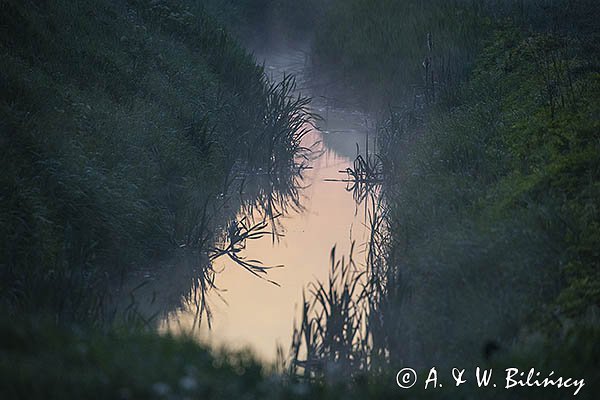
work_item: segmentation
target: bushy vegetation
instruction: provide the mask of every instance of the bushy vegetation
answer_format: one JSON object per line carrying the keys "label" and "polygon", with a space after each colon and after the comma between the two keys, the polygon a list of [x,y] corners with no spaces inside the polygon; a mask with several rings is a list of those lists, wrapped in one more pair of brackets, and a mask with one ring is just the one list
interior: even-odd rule
{"label": "bushy vegetation", "polygon": [[388,105],[379,128],[379,143],[386,176],[384,213],[387,227],[366,285],[367,318],[372,342],[365,339],[354,357],[362,357],[366,353],[388,365],[450,365],[480,361],[485,343],[499,343],[506,348],[534,333],[558,339],[570,325],[597,313],[600,302],[598,252],[600,147],[598,142],[599,120],[598,11],[593,2],[463,1],[371,1],[336,2],[316,36],[314,65],[354,86],[355,91],[377,106]]}
{"label": "bushy vegetation", "polygon": [[300,150],[306,99],[290,97],[294,81],[270,84],[263,71],[212,16],[205,13],[203,4],[183,1],[130,1],[34,2],[2,1],[1,6],[0,124],[2,145],[1,248],[2,305],[13,312],[49,312],[63,318],[87,319],[92,311],[99,318],[106,284],[116,282],[123,271],[171,255],[177,247],[204,252],[214,239],[219,207],[235,173],[245,170],[283,171],[294,168],[294,158]]}
{"label": "bushy vegetation", "polygon": [[[394,171],[390,204],[393,274],[401,274],[405,287],[400,299],[395,299],[400,317],[396,323],[407,327],[407,343],[418,343],[431,358],[439,357],[439,351],[452,349],[452,360],[465,360],[474,354],[471,344],[491,339],[509,344],[519,331],[543,326],[546,333],[558,334],[568,318],[581,318],[600,304],[598,252],[598,203],[599,153],[597,134],[599,126],[597,49],[590,53],[581,39],[547,32],[526,32],[504,27],[492,38],[481,54],[471,77],[450,100],[441,99],[423,130],[411,133],[409,128],[396,130],[388,139],[409,141],[401,157],[389,154],[388,161]],[[405,354],[401,348],[416,348],[398,344],[398,354]]]}

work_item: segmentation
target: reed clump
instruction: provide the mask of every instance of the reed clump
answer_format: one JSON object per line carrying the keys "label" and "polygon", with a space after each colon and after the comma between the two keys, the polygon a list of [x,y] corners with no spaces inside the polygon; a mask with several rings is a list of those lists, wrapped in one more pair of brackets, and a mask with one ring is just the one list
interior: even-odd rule
{"label": "reed clump", "polygon": [[[1,304],[12,313],[46,311],[68,319],[102,319],[105,289],[142,265],[158,264],[180,252],[206,254],[213,246],[223,221],[234,217],[223,210],[225,204],[238,188],[233,186],[241,164],[248,170],[263,169],[280,180],[279,188],[294,181],[289,176],[298,174],[298,157],[306,151],[299,145],[310,117],[307,109],[308,99],[294,94],[294,79],[287,76],[283,82],[269,83],[264,71],[215,18],[206,11],[203,3],[178,0],[144,1],[116,1],[1,2],[0,132],[3,149],[2,194],[0,198],[2,287]],[[207,259],[198,255],[199,264]]]}

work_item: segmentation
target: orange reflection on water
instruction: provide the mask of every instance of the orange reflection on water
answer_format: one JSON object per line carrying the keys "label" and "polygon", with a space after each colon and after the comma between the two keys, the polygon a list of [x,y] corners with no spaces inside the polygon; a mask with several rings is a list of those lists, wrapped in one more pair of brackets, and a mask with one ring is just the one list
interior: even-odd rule
{"label": "orange reflection on water", "polygon": [[[213,292],[208,295],[213,318],[211,330],[205,320],[193,334],[202,341],[216,347],[225,346],[229,349],[250,348],[259,357],[266,361],[274,361],[276,354],[276,346],[280,344],[287,353],[290,345],[294,320],[299,317],[299,306],[303,291],[311,281],[326,279],[329,269],[329,256],[333,246],[337,246],[337,254],[342,255],[349,253],[352,240],[356,241],[359,251],[367,239],[367,231],[364,226],[365,218],[363,207],[357,205],[343,183],[337,182],[326,182],[325,179],[344,177],[338,173],[352,163],[350,156],[341,154],[333,147],[336,142],[342,144],[347,148],[354,148],[353,142],[364,141],[364,135],[354,130],[344,132],[330,133],[327,141],[323,141],[324,133],[314,128],[304,139],[307,146],[319,141],[323,151],[312,163],[312,168],[304,172],[304,184],[308,186],[300,191],[302,211],[294,211],[278,218],[284,236],[274,242],[270,236],[248,242],[243,255],[248,259],[258,259],[266,266],[283,264],[284,267],[270,270],[267,277],[281,285],[277,286],[254,276],[226,257],[217,260],[214,266],[218,273],[215,280],[216,286],[221,289],[222,300]],[[182,329],[189,332],[194,325],[196,308],[192,307],[171,317],[170,329]],[[363,254],[355,254],[355,259],[362,260]]]}

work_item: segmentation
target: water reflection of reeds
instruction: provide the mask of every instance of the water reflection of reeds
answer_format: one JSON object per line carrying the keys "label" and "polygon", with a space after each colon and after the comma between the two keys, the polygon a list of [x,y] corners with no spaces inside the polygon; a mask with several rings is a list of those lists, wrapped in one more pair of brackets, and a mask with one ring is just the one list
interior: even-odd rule
{"label": "water reflection of reeds", "polygon": [[272,236],[274,241],[281,234],[277,218],[292,211],[301,211],[300,192],[302,187],[303,171],[307,169],[311,154],[311,149],[303,145],[303,138],[313,127],[313,121],[319,118],[308,109],[310,98],[296,94],[296,85],[294,77],[285,75],[281,82],[265,84],[266,95],[259,97],[267,102],[259,107],[266,110],[261,121],[257,121],[263,130],[254,143],[249,144],[247,155],[233,162],[218,194],[208,198],[188,199],[187,218],[188,224],[183,239],[178,241],[179,253],[170,262],[137,270],[124,278],[121,284],[115,313],[125,312],[128,319],[138,319],[149,325],[152,320],[168,319],[169,314],[184,308],[195,310],[194,328],[205,320],[209,325],[212,314],[208,301],[209,293],[214,292],[218,297],[220,290],[216,282],[217,272],[214,267],[215,260],[226,257],[245,270],[272,283],[277,284],[266,277],[267,271],[278,266],[265,266],[258,260],[247,259],[241,254],[248,242],[267,236]]}

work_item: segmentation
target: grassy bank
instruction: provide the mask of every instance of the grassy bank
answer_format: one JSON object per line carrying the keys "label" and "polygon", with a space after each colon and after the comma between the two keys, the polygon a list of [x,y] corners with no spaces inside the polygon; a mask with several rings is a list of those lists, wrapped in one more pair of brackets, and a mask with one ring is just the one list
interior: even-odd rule
{"label": "grassy bank", "polygon": [[[449,104],[438,103],[422,132],[411,134],[410,129],[396,130],[388,139],[408,141],[402,157],[387,157],[397,174],[392,180],[391,218],[393,274],[401,274],[405,293],[395,300],[399,307],[398,324],[412,327],[406,335],[429,351],[429,357],[438,357],[441,349],[453,349],[452,360],[473,357],[472,343],[488,340],[510,343],[519,332],[542,329],[549,334],[558,336],[570,318],[582,318],[599,305],[598,244],[598,175],[600,162],[597,138],[599,86],[597,67],[578,43],[545,33],[529,35],[512,29],[502,29],[484,50],[471,77]],[[395,117],[405,123],[411,117]]]}
{"label": "grassy bank", "polygon": [[[219,17],[210,13],[208,2],[170,1],[0,1],[0,141],[2,148],[0,182],[0,332],[2,338],[0,398],[16,398],[236,398],[242,395],[259,397],[271,393],[265,372],[250,356],[214,356],[188,339],[162,338],[135,314],[134,299],[123,315],[113,316],[115,286],[128,289],[127,275],[149,273],[161,286],[163,297],[174,297],[165,312],[176,306],[194,285],[211,284],[208,259],[216,256],[215,242],[222,241],[238,250],[240,237],[253,232],[238,229],[236,241],[221,231],[252,191],[257,198],[246,199],[257,209],[275,196],[278,207],[286,207],[286,198],[296,196],[297,158],[303,153],[300,143],[307,118],[305,97],[292,97],[293,79],[273,84],[267,81],[263,70],[227,31]],[[245,189],[235,178],[252,182],[244,200],[234,196]],[[147,289],[147,302],[156,300],[148,287],[135,282],[137,293]],[[260,170],[260,184],[251,173]]]}
{"label": "grassy bank", "polygon": [[[557,340],[570,326],[588,318],[596,320],[600,303],[599,244],[599,119],[598,12],[593,2],[560,2],[374,1],[336,2],[316,37],[313,65],[340,80],[380,108],[379,142],[384,164],[387,231],[383,251],[369,288],[369,321],[373,343],[365,341],[358,356],[381,358],[384,364],[445,365],[482,362],[484,348],[490,343],[506,349],[539,334]],[[591,344],[583,339],[582,349]]]}
{"label": "grassy bank", "polygon": [[60,318],[93,320],[101,317],[105,285],[118,280],[124,271],[170,257],[177,248],[205,253],[213,241],[219,210],[235,173],[261,168],[268,172],[291,170],[298,151],[304,100],[291,100],[291,81],[276,86],[267,82],[263,71],[214,18],[205,12],[202,2],[170,1],[130,1],[34,2],[1,1],[0,131],[2,146],[2,190],[0,215],[2,307],[12,312],[48,312]]}

